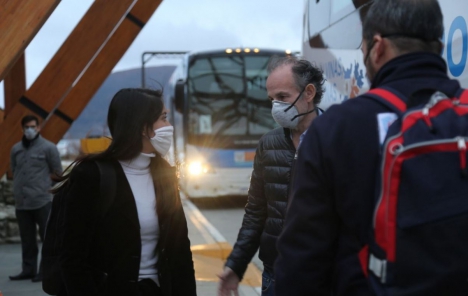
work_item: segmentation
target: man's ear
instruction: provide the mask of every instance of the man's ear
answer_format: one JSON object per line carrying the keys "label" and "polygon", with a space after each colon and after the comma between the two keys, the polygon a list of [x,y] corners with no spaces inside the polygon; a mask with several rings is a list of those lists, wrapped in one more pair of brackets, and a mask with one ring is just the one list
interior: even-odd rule
{"label": "man's ear", "polygon": [[373,51],[374,56],[373,57],[376,64],[379,64],[384,56],[385,56],[387,50],[387,46],[389,46],[388,41],[387,39],[383,38],[379,35],[375,35],[373,38],[374,44],[374,53]]}
{"label": "man's ear", "polygon": [[314,97],[315,99],[316,91],[316,87],[312,84],[311,83],[307,85],[305,89],[305,96],[304,96],[307,102],[313,102]]}

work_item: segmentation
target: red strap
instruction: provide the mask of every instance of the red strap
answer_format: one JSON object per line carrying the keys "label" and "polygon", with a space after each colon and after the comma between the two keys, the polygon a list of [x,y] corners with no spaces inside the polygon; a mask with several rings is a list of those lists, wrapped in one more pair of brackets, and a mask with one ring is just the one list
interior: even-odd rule
{"label": "red strap", "polygon": [[367,276],[368,278],[368,260],[369,254],[368,245],[365,245],[360,251],[358,254],[358,256],[362,271],[366,278]]}
{"label": "red strap", "polygon": [[368,93],[376,95],[384,99],[390,103],[402,112],[406,111],[406,103],[403,101],[397,96],[391,92],[387,90],[379,88],[371,89]]}
{"label": "red strap", "polygon": [[468,89],[465,89],[459,97],[459,100],[461,104],[468,104]]}

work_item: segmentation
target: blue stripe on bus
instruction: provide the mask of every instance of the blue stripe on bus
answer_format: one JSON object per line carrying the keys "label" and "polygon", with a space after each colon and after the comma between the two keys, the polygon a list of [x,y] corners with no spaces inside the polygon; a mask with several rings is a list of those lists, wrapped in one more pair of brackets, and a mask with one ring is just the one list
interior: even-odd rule
{"label": "blue stripe on bus", "polygon": [[253,168],[253,160],[255,153],[255,149],[229,150],[202,148],[198,147],[199,151],[210,166],[216,168]]}

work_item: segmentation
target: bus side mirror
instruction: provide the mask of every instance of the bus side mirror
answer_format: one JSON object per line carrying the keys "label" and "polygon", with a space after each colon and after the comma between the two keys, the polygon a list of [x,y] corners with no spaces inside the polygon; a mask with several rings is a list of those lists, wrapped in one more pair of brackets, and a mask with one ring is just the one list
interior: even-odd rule
{"label": "bus side mirror", "polygon": [[183,80],[179,80],[176,82],[175,89],[175,107],[178,112],[183,113],[184,109],[185,99],[185,83]]}

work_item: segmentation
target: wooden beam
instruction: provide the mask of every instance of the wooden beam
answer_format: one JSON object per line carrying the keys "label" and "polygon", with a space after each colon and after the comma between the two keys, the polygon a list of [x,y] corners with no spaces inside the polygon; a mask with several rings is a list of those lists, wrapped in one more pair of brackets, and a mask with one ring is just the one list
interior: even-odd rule
{"label": "wooden beam", "polygon": [[49,17],[61,0],[0,0],[0,82],[10,70],[23,53],[30,42]]}
{"label": "wooden beam", "polygon": [[42,129],[42,134],[51,141],[58,142],[67,131],[74,120],[78,117],[89,101],[99,88],[111,72],[114,67],[140,32],[143,26],[150,18],[161,2],[160,0],[140,0],[130,12],[126,19],[120,26],[80,80],[74,87],[58,108],[58,112],[65,115],[71,120],[67,121],[55,114],[46,122]]}
{"label": "wooden beam", "polygon": [[106,43],[114,31],[126,16],[137,0],[121,0],[117,1],[101,0],[95,0],[90,8],[30,88],[13,108],[0,126],[0,171],[0,175],[4,174],[9,162],[9,152],[12,146],[21,139],[20,127],[21,117],[33,113],[46,120],[51,112],[67,94],[71,90],[73,85],[86,69],[99,51]]}
{"label": "wooden beam", "polygon": [[5,115],[9,115],[7,114],[20,99],[26,91],[25,64],[25,58],[23,53],[5,77],[4,81],[4,85]]}

